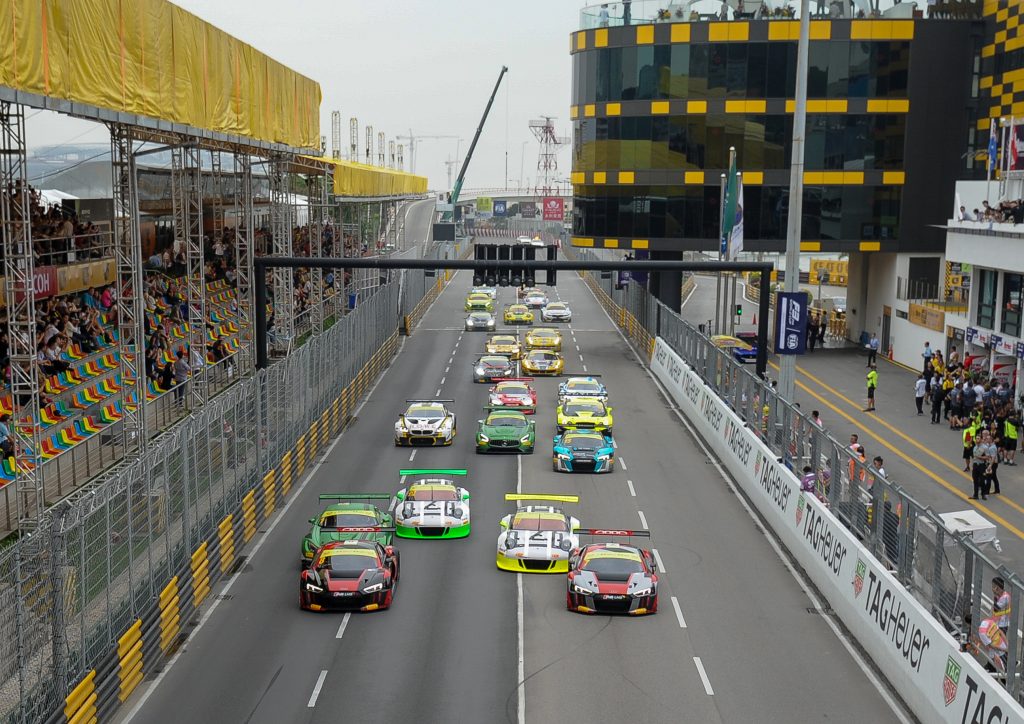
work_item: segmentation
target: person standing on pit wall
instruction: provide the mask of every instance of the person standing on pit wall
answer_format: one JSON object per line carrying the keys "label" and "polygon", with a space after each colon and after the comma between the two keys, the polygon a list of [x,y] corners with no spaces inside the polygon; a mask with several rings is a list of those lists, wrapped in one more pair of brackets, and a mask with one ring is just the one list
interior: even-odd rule
{"label": "person standing on pit wall", "polygon": [[1006,465],[1011,466],[1015,466],[1015,456],[1018,444],[1019,432],[1021,424],[1020,413],[1015,409],[1011,409],[1003,423],[1003,460]]}
{"label": "person standing on pit wall", "polygon": [[869,365],[869,371],[866,376],[867,396],[867,404],[864,412],[875,412],[875,394],[878,384],[878,379],[877,366],[873,363]]}
{"label": "person standing on pit wall", "polygon": [[866,366],[870,368],[876,361],[877,355],[880,345],[880,341],[875,333],[872,333],[866,347],[868,351],[868,358]]}
{"label": "person standing on pit wall", "polygon": [[917,415],[923,415],[923,405],[926,394],[926,389],[927,383],[925,373],[921,373],[915,382],[914,386],[915,402]]}

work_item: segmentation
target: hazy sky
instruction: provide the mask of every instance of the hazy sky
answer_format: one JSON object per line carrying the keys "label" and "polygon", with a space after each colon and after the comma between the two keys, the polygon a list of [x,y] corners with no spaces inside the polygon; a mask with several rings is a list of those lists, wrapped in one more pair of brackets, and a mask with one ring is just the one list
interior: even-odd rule
{"label": "hazy sky", "polygon": [[[522,176],[535,179],[538,147],[526,123],[542,115],[555,116],[559,134],[571,135],[568,117],[571,74],[568,35],[577,27],[581,0],[437,1],[325,0],[174,0],[177,4],[320,83],[322,90],[321,133],[330,139],[330,114],[339,109],[343,120],[343,149],[347,147],[350,116],[359,118],[361,140],[368,124],[387,135],[453,135],[461,137],[460,158],[465,154],[502,64],[509,66],[467,174],[466,188],[505,186],[506,147],[511,186]],[[107,140],[105,131],[85,122],[40,112],[29,120],[29,146]],[[446,159],[456,157],[456,139],[423,141],[418,147],[417,173],[429,176],[431,189],[447,186]],[[560,174],[567,179],[571,163],[568,146],[559,155]],[[410,166],[406,140],[406,169]]]}

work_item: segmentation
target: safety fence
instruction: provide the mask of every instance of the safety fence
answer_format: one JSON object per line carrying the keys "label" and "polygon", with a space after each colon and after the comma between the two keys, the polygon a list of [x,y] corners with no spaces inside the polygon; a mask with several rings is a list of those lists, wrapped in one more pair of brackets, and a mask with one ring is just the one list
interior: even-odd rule
{"label": "safety fence", "polygon": [[[940,515],[919,502],[898,484],[884,477],[866,457],[831,435],[795,405],[781,398],[772,383],[763,380],[658,300],[636,283],[622,291],[595,272],[580,272],[602,306],[649,362],[655,338],[661,337],[742,420],[834,515],[950,633],[989,666],[1018,702],[1024,703],[1020,671],[1024,658],[1023,578],[994,560],[968,535],[950,532]],[[995,623],[992,579],[1002,577],[1009,597],[1009,615],[1001,627]],[[572,257],[585,258],[586,250],[566,250]]]}
{"label": "safety fence", "polygon": [[143,459],[126,460],[43,515],[39,525],[0,553],[0,722],[92,722],[105,718],[127,699],[147,674],[155,672],[186,638],[189,626],[217,582],[245,565],[240,553],[261,526],[288,501],[301,477],[331,439],[352,422],[355,409],[393,357],[399,346],[399,284],[389,283],[326,331],[275,365],[241,381],[152,442]]}

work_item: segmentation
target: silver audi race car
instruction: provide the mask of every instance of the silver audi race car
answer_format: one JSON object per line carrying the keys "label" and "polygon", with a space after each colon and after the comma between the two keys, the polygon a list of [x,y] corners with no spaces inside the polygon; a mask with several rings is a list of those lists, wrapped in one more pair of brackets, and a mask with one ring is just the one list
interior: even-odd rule
{"label": "silver audi race car", "polygon": [[508,357],[500,355],[483,355],[476,360],[473,367],[473,382],[493,382],[516,377],[516,365]]}
{"label": "silver audi race car", "polygon": [[566,323],[572,321],[572,312],[570,308],[565,302],[549,302],[542,310],[541,314],[543,322],[561,322]]}
{"label": "silver audi race car", "polygon": [[465,320],[465,327],[466,331],[494,331],[496,324],[495,316],[489,312],[475,311],[468,314]]}

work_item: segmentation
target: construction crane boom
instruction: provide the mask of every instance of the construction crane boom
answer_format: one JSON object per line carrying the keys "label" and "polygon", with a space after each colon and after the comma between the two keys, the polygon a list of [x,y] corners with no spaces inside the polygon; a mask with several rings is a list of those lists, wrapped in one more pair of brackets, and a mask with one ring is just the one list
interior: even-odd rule
{"label": "construction crane boom", "polygon": [[500,73],[493,90],[485,108],[481,119],[466,155],[462,166],[451,193],[451,204],[457,203],[465,177],[466,172],[483,127],[492,106],[503,77],[508,70],[507,66],[502,66]]}

